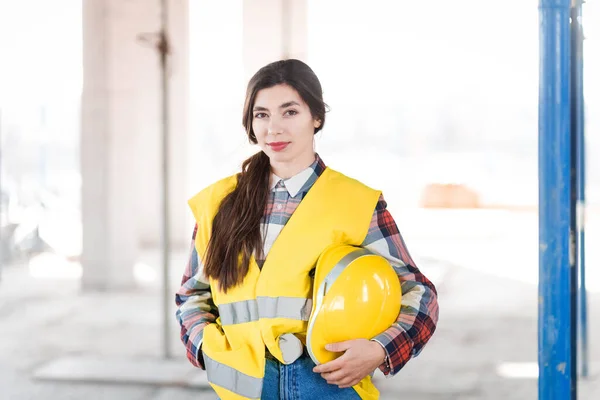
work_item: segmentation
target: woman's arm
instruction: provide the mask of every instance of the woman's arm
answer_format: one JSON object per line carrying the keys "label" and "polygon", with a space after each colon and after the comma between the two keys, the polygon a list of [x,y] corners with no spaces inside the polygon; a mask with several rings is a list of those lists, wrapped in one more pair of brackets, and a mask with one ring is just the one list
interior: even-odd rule
{"label": "woman's arm", "polygon": [[204,369],[204,367],[201,349],[203,338],[203,329],[209,324],[215,322],[218,315],[218,311],[213,301],[209,283],[203,275],[203,268],[194,244],[197,230],[197,225],[193,231],[192,242],[189,259],[184,273],[180,288],[176,293],[176,301],[177,309],[176,316],[181,328],[181,339],[185,346],[187,351],[187,357],[194,366]]}
{"label": "woman's arm", "polygon": [[[434,332],[438,318],[437,292],[434,286],[418,269],[409,254],[395,222],[387,209],[387,204],[381,195],[374,212],[367,236],[362,244],[363,247],[386,258],[394,267],[402,286],[402,302],[400,315],[395,323],[385,331],[371,340],[359,339],[326,345],[329,351],[345,353],[333,361],[314,367],[313,372],[321,374],[328,383],[337,385],[341,388],[353,386],[374,370],[379,363],[379,368],[386,376],[395,375],[413,357],[419,354]],[[383,357],[382,352],[386,352],[384,362],[380,364]]]}
{"label": "woman's arm", "polygon": [[382,195],[374,211],[368,234],[361,246],[386,258],[393,266],[401,283],[402,291],[402,301],[401,312],[395,324],[384,332],[373,339],[383,346],[388,356],[385,363],[380,366],[380,370],[386,375],[390,374],[395,375],[413,357],[417,356],[434,333],[438,319],[438,313],[437,292],[434,286],[417,268],[408,251],[397,226],[393,218],[387,209],[387,204]]}

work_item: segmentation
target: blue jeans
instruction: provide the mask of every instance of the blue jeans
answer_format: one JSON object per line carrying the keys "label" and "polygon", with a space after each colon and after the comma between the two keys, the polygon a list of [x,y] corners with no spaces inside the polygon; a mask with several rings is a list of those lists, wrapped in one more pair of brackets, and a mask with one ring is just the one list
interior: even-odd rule
{"label": "blue jeans", "polygon": [[347,388],[341,389],[336,385],[328,384],[326,380],[321,377],[321,375],[312,371],[315,366],[312,360],[305,352],[300,358],[293,363],[288,365],[281,364],[277,361],[270,358],[266,358],[265,376],[263,381],[262,400],[312,400],[316,399],[323,400],[360,400],[359,396],[353,388]]}

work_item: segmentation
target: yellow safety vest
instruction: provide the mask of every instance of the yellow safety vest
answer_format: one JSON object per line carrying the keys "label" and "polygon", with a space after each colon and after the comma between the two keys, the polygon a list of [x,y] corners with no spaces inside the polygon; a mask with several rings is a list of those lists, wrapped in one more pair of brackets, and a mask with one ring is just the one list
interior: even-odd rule
{"label": "yellow safety vest", "polygon": [[[272,246],[261,270],[252,257],[249,271],[242,284],[223,293],[214,279],[210,280],[213,300],[219,311],[219,318],[203,330],[202,350],[209,383],[221,399],[260,399],[265,367],[265,348],[282,363],[291,364],[299,355],[297,351],[289,351],[290,338],[305,343],[307,324],[312,306],[312,279],[309,274],[323,250],[331,244],[346,244],[360,246],[368,232],[370,222],[380,193],[351,178],[327,168],[317,180],[300,204]],[[209,186],[188,201],[198,226],[195,243],[198,255],[204,255],[210,237],[213,219],[223,198],[235,188],[237,177],[232,176]],[[362,399],[379,399],[379,393],[368,376],[353,387]]]}

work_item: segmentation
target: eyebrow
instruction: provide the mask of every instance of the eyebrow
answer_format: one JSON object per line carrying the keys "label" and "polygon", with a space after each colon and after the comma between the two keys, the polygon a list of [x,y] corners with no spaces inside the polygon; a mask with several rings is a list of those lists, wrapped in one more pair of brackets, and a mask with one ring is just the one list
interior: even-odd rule
{"label": "eyebrow", "polygon": [[[283,109],[294,105],[299,106],[301,105],[294,101],[290,101],[285,103],[284,103],[278,107],[281,109]],[[259,106],[255,106],[253,109],[253,111],[269,111],[267,108]]]}

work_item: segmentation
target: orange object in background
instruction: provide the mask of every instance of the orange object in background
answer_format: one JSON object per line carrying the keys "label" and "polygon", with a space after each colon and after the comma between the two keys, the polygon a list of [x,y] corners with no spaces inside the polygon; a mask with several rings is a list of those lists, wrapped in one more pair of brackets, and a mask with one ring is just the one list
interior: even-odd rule
{"label": "orange object in background", "polygon": [[425,186],[421,200],[421,206],[425,208],[480,208],[481,205],[479,195],[474,190],[463,184],[443,184],[436,183]]}

